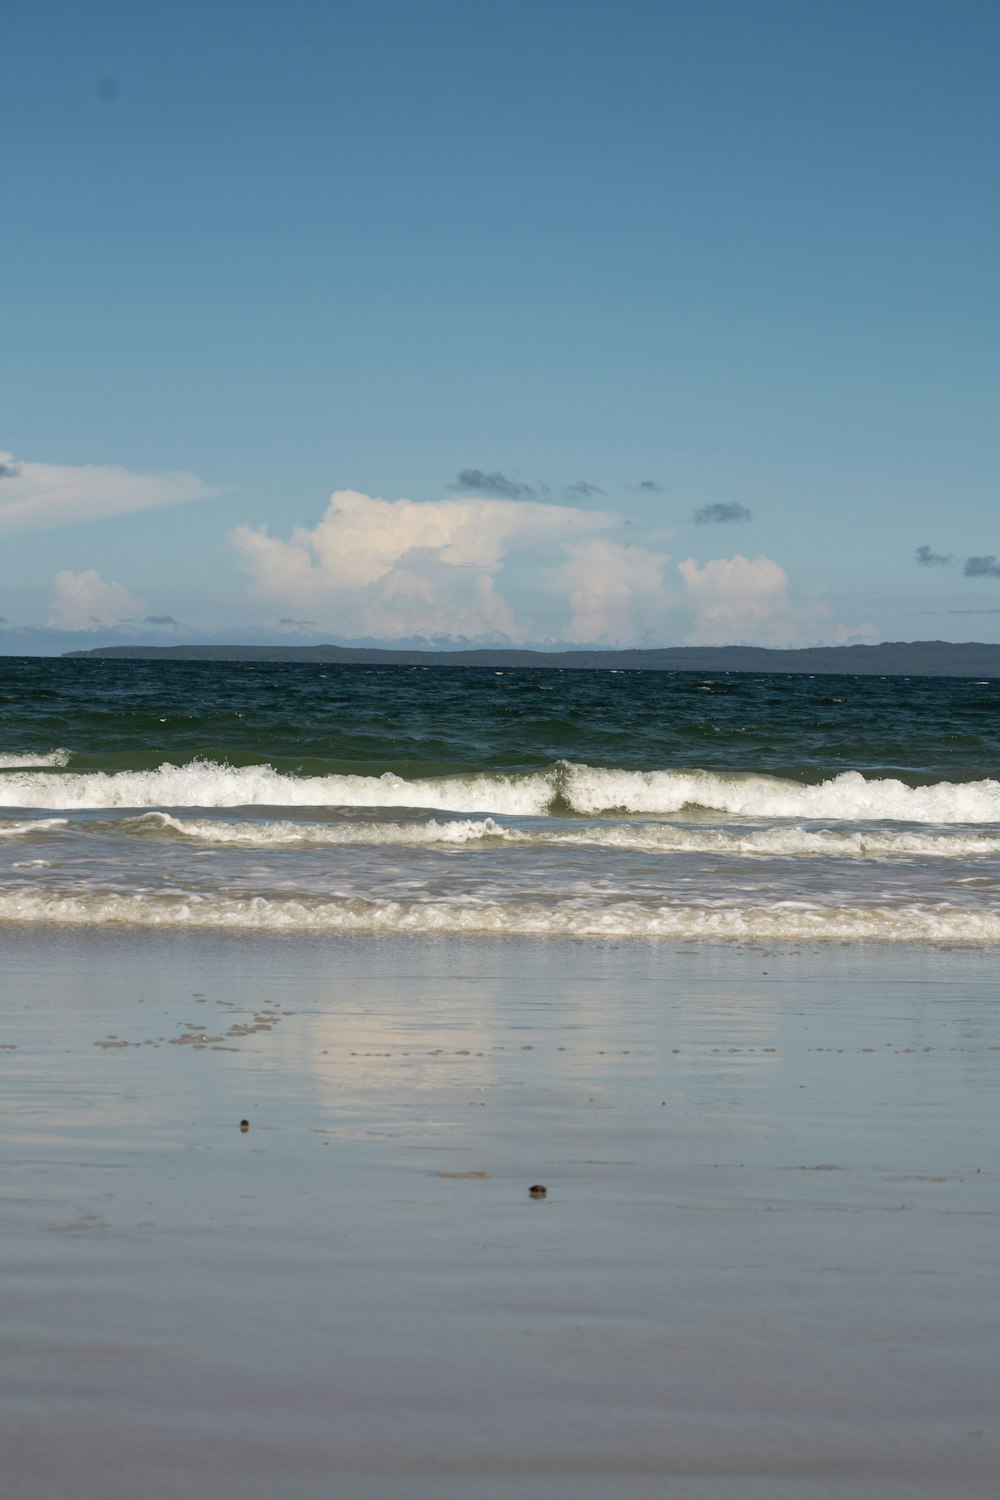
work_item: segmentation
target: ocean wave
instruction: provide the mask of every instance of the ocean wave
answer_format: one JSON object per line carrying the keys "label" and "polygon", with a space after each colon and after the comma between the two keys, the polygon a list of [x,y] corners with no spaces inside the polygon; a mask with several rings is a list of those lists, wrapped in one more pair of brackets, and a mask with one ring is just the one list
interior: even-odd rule
{"label": "ocean wave", "polygon": [[569,812],[584,816],[620,815],[665,817],[696,809],[743,818],[978,824],[1000,822],[1000,781],[948,782],[913,787],[895,778],[869,778],[853,770],[811,786],[757,774],[725,774],[709,771],[631,771],[562,763],[547,770],[517,774],[483,773],[408,780],[390,772],[377,777],[356,775],[291,776],[266,765],[235,767],[204,760],[181,766],[165,764],[155,770],[54,774],[42,771],[11,770],[0,781],[3,806],[36,809],[287,807],[410,808],[498,816],[536,816]]}
{"label": "ocean wave", "polygon": [[[195,842],[263,849],[278,846],[473,846],[495,841],[531,848],[603,848],[647,854],[708,854],[728,857],[895,858],[953,858],[1000,857],[1000,836],[983,834],[966,835],[884,830],[858,831],[780,827],[741,832],[709,828],[687,828],[667,823],[588,826],[584,828],[513,828],[493,818],[392,822],[306,823],[283,820],[264,822],[228,822],[215,819],[185,819],[154,810],[116,826],[121,830],[138,834],[164,834]],[[23,829],[45,827],[62,819],[21,825]]]}
{"label": "ocean wave", "polygon": [[68,819],[60,818],[47,818],[43,819],[19,820],[0,820],[0,838],[15,837],[36,832],[43,832],[67,826]]}
{"label": "ocean wave", "polygon": [[509,815],[540,815],[546,811],[555,791],[552,772],[507,776],[489,774],[409,780],[388,771],[381,776],[337,775],[298,777],[279,772],[267,765],[234,767],[205,760],[181,766],[165,764],[151,771],[96,772],[61,775],[17,773],[0,781],[0,798],[7,807],[51,807],[63,810],[104,808],[281,806],[294,807],[323,806],[385,808],[415,806],[431,810],[505,813]]}
{"label": "ocean wave", "polygon": [[869,778],[852,770],[817,784],[805,785],[758,774],[723,774],[707,771],[612,771],[580,765],[567,765],[564,770],[564,797],[577,813],[593,815],[621,810],[633,814],[665,815],[692,808],[745,817],[845,821],[874,820],[932,823],[978,823],[1000,821],[1000,781],[994,780],[912,787],[895,778]]}
{"label": "ocean wave", "polygon": [[48,752],[0,752],[0,770],[66,766],[70,758],[70,751],[65,749],[56,749]]}
{"label": "ocean wave", "polygon": [[818,941],[988,945],[1000,943],[1000,913],[967,910],[945,905],[853,908],[790,901],[741,907],[671,904],[557,902],[552,904],[449,901],[203,897],[174,895],[32,892],[0,894],[0,923],[103,925],[289,932],[497,936],[571,938],[730,941]]}
{"label": "ocean wave", "polygon": [[365,822],[334,824],[319,824],[288,821],[230,823],[213,819],[181,819],[165,812],[153,811],[118,826],[135,833],[161,832],[197,842],[251,847],[259,849],[287,845],[358,846],[410,846],[475,844],[490,839],[531,843],[531,835],[499,825],[493,818],[402,823],[394,822]]}
{"label": "ocean wave", "polygon": [[563,844],[590,844],[644,853],[710,854],[729,857],[881,858],[959,858],[1000,856],[1000,837],[983,834],[946,834],[868,829],[861,830],[815,829],[782,826],[739,833],[724,829],[689,829],[670,824],[599,827],[582,834],[573,830],[550,836],[548,841]]}

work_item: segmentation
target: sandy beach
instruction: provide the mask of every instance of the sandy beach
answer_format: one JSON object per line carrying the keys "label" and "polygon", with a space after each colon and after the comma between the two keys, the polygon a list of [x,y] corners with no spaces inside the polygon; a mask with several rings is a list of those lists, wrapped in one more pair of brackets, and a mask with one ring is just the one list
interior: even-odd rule
{"label": "sandy beach", "polygon": [[4,930],[2,1447],[12,1500],[113,1500],[114,1496],[384,1500],[630,1497],[987,1497],[1000,1462],[996,1159],[1000,1022],[994,957],[970,951],[344,939],[13,928]]}

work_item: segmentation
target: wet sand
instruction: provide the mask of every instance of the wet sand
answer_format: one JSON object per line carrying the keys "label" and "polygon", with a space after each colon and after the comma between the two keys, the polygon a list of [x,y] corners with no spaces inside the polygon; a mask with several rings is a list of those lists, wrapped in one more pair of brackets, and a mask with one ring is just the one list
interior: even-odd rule
{"label": "wet sand", "polygon": [[804,950],[589,943],[286,939],[191,933],[18,930],[1,931],[0,1071],[3,1136],[0,1446],[11,1500],[273,1500],[605,1500],[609,1497],[900,1500],[992,1496],[1000,1459],[1000,1300],[998,1296],[1000,996],[994,953],[848,947]]}

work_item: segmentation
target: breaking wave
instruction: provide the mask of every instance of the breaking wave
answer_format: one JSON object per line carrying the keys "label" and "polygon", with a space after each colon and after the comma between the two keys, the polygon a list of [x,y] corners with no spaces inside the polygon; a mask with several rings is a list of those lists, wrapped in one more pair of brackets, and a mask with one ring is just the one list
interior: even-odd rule
{"label": "breaking wave", "polygon": [[635,814],[671,814],[690,807],[750,818],[802,818],[810,820],[881,820],[940,823],[980,823],[1000,820],[1000,782],[993,780],[914,787],[894,778],[869,778],[853,770],[817,784],[805,785],[761,775],[723,775],[703,770],[634,772],[569,765],[565,767],[565,796],[576,812],[591,815],[619,810]]}
{"label": "breaking wave", "polygon": [[0,780],[0,799],[5,807],[39,809],[284,807],[410,808],[498,816],[543,816],[547,814],[669,816],[695,809],[744,818],[978,824],[1000,822],[1000,781],[993,779],[912,787],[895,778],[869,778],[852,770],[812,786],[757,774],[724,774],[708,771],[629,771],[563,763],[544,771],[515,774],[483,773],[408,780],[390,772],[378,777],[356,775],[290,776],[265,765],[234,767],[204,760],[181,766],[165,764],[155,770],[56,774],[12,768]]}
{"label": "breaking wave", "polygon": [[97,808],[279,806],[416,807],[453,811],[488,812],[528,815],[544,813],[555,792],[551,772],[516,776],[472,775],[408,781],[389,771],[381,776],[338,775],[294,777],[265,765],[238,767],[197,760],[185,766],[166,764],[154,770],[57,775],[35,774],[11,775],[0,784],[0,794],[6,806],[72,809]]}
{"label": "breaking wave", "polygon": [[0,753],[0,770],[40,767],[59,767],[67,765],[70,758],[70,752],[65,749],[57,749],[47,752],[32,752]]}

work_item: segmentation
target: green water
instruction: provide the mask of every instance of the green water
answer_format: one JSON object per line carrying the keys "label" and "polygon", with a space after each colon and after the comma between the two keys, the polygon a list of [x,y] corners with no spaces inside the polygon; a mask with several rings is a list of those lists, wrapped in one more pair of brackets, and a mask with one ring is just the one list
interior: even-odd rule
{"label": "green water", "polygon": [[535,770],[565,760],[610,768],[645,770],[697,767],[720,772],[758,772],[811,783],[849,769],[921,784],[942,779],[967,780],[995,774],[1000,758],[1000,683],[959,679],[809,677],[605,671],[350,666],[120,662],[0,658],[0,753],[69,749],[72,770],[142,770],[199,759],[243,766],[264,762],[293,775],[353,774],[434,777],[458,772]]}

